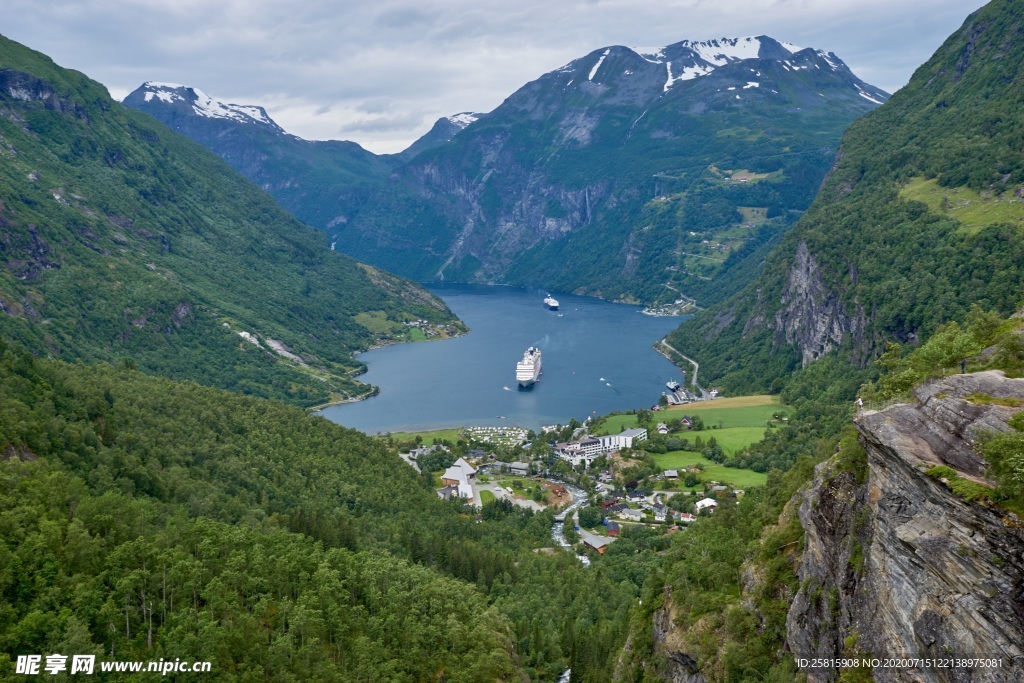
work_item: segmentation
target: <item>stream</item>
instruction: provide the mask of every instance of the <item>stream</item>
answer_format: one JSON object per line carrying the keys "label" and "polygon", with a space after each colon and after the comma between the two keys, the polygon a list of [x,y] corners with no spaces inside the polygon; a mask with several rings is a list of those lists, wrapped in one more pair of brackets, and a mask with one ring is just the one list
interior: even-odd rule
{"label": "stream", "polygon": [[[565,509],[565,519],[572,524],[572,517],[577,510],[586,504],[587,498],[586,492],[574,485],[563,482],[552,482],[562,485],[569,491],[573,498],[573,502]],[[571,550],[571,545],[565,537],[564,528],[565,522],[560,522],[556,521],[553,525],[551,531],[551,538],[562,547]],[[586,555],[580,554],[575,555],[583,565],[589,567],[591,563],[590,559]]]}

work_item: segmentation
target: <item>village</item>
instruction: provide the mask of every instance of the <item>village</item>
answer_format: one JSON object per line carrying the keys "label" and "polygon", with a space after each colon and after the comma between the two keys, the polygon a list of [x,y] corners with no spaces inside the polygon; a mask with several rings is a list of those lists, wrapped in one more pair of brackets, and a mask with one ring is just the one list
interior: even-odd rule
{"label": "village", "polygon": [[433,482],[440,499],[479,509],[495,500],[553,516],[555,525],[564,521],[564,537],[577,552],[601,555],[619,538],[641,528],[669,535],[683,530],[700,517],[713,514],[719,506],[737,504],[749,487],[764,484],[764,474],[728,466],[730,453],[763,435],[764,430],[786,418],[774,403],[744,398],[719,400],[714,411],[705,406],[684,410],[682,405],[662,412],[640,410],[567,425],[544,426],[539,434],[516,428],[468,428],[457,432],[458,439],[424,440],[400,451],[404,459]]}

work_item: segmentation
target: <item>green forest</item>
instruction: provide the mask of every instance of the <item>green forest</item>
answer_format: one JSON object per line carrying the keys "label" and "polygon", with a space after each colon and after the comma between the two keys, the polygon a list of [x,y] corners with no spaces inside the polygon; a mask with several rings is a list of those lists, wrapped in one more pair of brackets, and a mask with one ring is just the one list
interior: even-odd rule
{"label": "green forest", "polygon": [[[657,559],[658,540],[641,534],[588,570],[571,553],[535,553],[534,548],[550,546],[551,517],[492,502],[479,511],[440,501],[430,484],[377,440],[283,404],[184,382],[151,377],[125,367],[75,365],[41,360],[5,341],[0,366],[0,558],[0,653],[20,653],[72,648],[124,659],[192,658],[212,661],[223,680],[458,680],[512,680],[520,670],[537,680],[552,680],[572,664],[575,680],[608,681],[635,602]],[[0,677],[10,675],[9,661],[0,663]]]}

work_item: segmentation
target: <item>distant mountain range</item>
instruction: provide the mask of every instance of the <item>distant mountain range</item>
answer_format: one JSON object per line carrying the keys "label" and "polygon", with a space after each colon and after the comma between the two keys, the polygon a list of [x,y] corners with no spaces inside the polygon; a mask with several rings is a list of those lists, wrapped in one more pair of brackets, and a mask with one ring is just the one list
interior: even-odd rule
{"label": "distant mountain range", "polygon": [[827,170],[843,130],[854,119],[885,101],[889,95],[857,78],[836,55],[761,37],[684,42],[657,49],[603,47],[520,88],[493,112],[442,118],[425,136],[400,155],[375,156],[353,143],[305,141],[283,132],[260,107],[219,103],[195,88],[147,82],[124,101],[210,148],[270,193],[298,218],[327,232],[337,249],[410,278],[533,285],[627,301],[664,302],[685,294],[708,304],[736,290],[755,274],[766,250],[810,203]]}
{"label": "distant mountain range", "polygon": [[[444,324],[456,321],[444,304],[414,284],[328,251],[325,236],[295,220],[271,198],[205,149],[150,118],[112,100],[102,85],[6,38],[0,37],[0,334],[38,353],[69,360],[123,362],[148,372],[305,404],[363,394],[371,389],[351,379],[361,367],[351,354],[385,340],[402,338],[403,321],[424,318]],[[161,89],[149,96],[188,120],[184,110],[202,112],[203,120],[220,123],[229,134],[258,129],[298,149],[311,146],[284,134],[259,107],[224,106],[201,93]],[[366,168],[374,169],[382,162],[364,151]],[[347,143],[328,143],[336,151],[358,147]]]}

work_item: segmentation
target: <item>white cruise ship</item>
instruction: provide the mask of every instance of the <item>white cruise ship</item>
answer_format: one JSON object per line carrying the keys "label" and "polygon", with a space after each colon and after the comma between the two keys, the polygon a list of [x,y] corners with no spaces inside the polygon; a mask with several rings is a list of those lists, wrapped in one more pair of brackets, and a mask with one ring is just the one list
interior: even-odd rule
{"label": "white cruise ship", "polygon": [[543,302],[549,310],[559,310],[559,302],[555,299],[549,294],[544,298]]}
{"label": "white cruise ship", "polygon": [[541,349],[531,346],[526,351],[522,359],[516,366],[516,378],[520,387],[525,388],[530,387],[537,382],[541,372]]}

